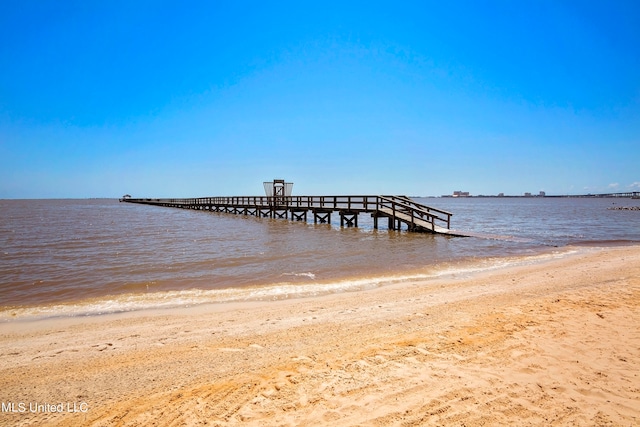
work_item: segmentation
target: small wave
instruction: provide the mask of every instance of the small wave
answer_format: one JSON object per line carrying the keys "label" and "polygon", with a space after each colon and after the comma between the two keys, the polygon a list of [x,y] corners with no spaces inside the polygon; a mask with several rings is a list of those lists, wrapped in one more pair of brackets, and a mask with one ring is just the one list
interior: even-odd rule
{"label": "small wave", "polygon": [[316,277],[317,276],[313,273],[309,272],[299,273],[291,272],[289,273],[284,273],[280,276],[286,276],[303,277],[307,277],[311,279],[315,279]]}
{"label": "small wave", "polygon": [[254,301],[273,301],[294,298],[313,297],[335,293],[359,291],[375,288],[386,285],[411,281],[436,279],[448,276],[466,275],[513,266],[530,264],[563,257],[578,252],[578,249],[567,249],[549,253],[515,257],[476,260],[459,264],[443,265],[420,272],[411,272],[404,275],[396,275],[377,277],[365,277],[320,283],[316,282],[314,273],[286,273],[282,274],[304,277],[315,281],[298,283],[279,283],[263,286],[220,289],[197,289],[123,294],[114,296],[87,299],[73,303],[27,307],[4,308],[0,312],[0,323],[16,320],[36,320],[59,317],[92,316],[153,309],[187,307],[206,304]]}
{"label": "small wave", "polygon": [[12,320],[33,320],[56,317],[93,316],[151,309],[156,309],[186,307],[205,304],[253,301],[272,301],[293,298],[311,297],[328,294],[368,289],[380,286],[383,282],[373,279],[342,280],[334,283],[305,283],[299,284],[281,283],[267,286],[244,288],[214,289],[196,289],[129,294],[125,294],[103,298],[99,298],[71,303],[44,306],[26,307],[17,307],[0,311],[0,323]]}

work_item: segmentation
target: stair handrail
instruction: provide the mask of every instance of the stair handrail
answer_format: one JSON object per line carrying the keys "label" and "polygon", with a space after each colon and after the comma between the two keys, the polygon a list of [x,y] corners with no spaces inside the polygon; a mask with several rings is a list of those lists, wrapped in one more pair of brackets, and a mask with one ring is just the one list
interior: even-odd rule
{"label": "stair handrail", "polygon": [[[385,203],[383,202],[391,203],[391,207],[394,217],[397,210],[411,216],[412,220],[412,224],[414,224],[415,215],[428,222],[430,222],[433,230],[435,229],[435,220],[446,223],[446,228],[450,230],[450,224],[452,213],[425,205],[416,202],[406,196],[378,196],[381,201],[380,206],[384,207]],[[443,214],[446,218],[439,215],[437,214]],[[403,208],[405,209],[397,209],[397,207]]]}

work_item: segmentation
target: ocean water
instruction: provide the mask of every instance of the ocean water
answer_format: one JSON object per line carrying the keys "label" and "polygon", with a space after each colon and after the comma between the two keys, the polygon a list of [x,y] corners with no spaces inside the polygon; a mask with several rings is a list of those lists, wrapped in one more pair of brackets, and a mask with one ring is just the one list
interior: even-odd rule
{"label": "ocean water", "polygon": [[374,228],[369,214],[360,214],[359,228],[340,228],[338,215],[333,215],[331,224],[304,222],[123,203],[111,199],[79,200],[0,200],[0,321],[41,317],[90,315],[152,308],[184,306],[206,303],[251,300],[271,300],[365,289],[406,280],[430,278],[534,261],[539,258],[563,256],[577,247],[640,243],[640,211],[607,209],[618,206],[640,206],[640,200],[575,198],[417,198],[418,202],[454,213],[451,228],[482,234],[487,237],[453,237]]}

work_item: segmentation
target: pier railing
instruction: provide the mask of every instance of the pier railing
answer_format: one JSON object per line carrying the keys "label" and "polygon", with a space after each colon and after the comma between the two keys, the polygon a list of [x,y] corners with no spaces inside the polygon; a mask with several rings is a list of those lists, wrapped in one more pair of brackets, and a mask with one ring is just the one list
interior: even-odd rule
{"label": "pier railing", "polygon": [[211,197],[184,199],[146,199],[152,204],[162,204],[164,203],[207,206],[211,205],[226,206],[269,207],[281,207],[307,209],[330,209],[337,210],[341,209],[354,210],[358,210],[364,212],[369,212],[376,209],[378,196],[232,196],[228,197]]}
{"label": "pier railing", "polygon": [[406,224],[409,230],[416,231],[447,232],[450,228],[452,213],[418,203],[405,196],[351,195],[341,195],[339,196],[244,196],[158,199],[122,199],[127,202],[194,209],[210,210],[266,216],[264,212],[269,211],[272,217],[285,218],[288,211],[292,213],[292,218],[301,219],[306,219],[306,212],[310,211],[317,215],[321,213],[339,212],[342,218],[350,214],[352,220],[347,219],[348,223],[357,225],[357,213],[371,213],[374,218],[374,225],[377,229],[377,220],[380,216],[389,218],[390,228],[399,228],[401,222]]}

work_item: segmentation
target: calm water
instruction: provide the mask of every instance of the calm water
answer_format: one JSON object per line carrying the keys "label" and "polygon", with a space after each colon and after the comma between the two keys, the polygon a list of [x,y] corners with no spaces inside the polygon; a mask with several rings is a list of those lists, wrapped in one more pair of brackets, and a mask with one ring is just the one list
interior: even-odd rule
{"label": "calm water", "polygon": [[148,308],[255,299],[276,299],[368,288],[395,281],[433,277],[447,273],[490,268],[542,256],[559,256],[571,250],[568,245],[606,245],[640,241],[640,211],[607,210],[613,206],[640,206],[640,200],[619,199],[535,198],[418,199],[418,201],[453,213],[452,228],[512,237],[513,239],[455,238],[433,235],[373,229],[370,217],[364,213],[359,217],[360,228],[340,228],[338,215],[333,216],[333,224],[318,224],[120,203],[116,200],[0,200],[0,320],[33,316],[84,315]]}

